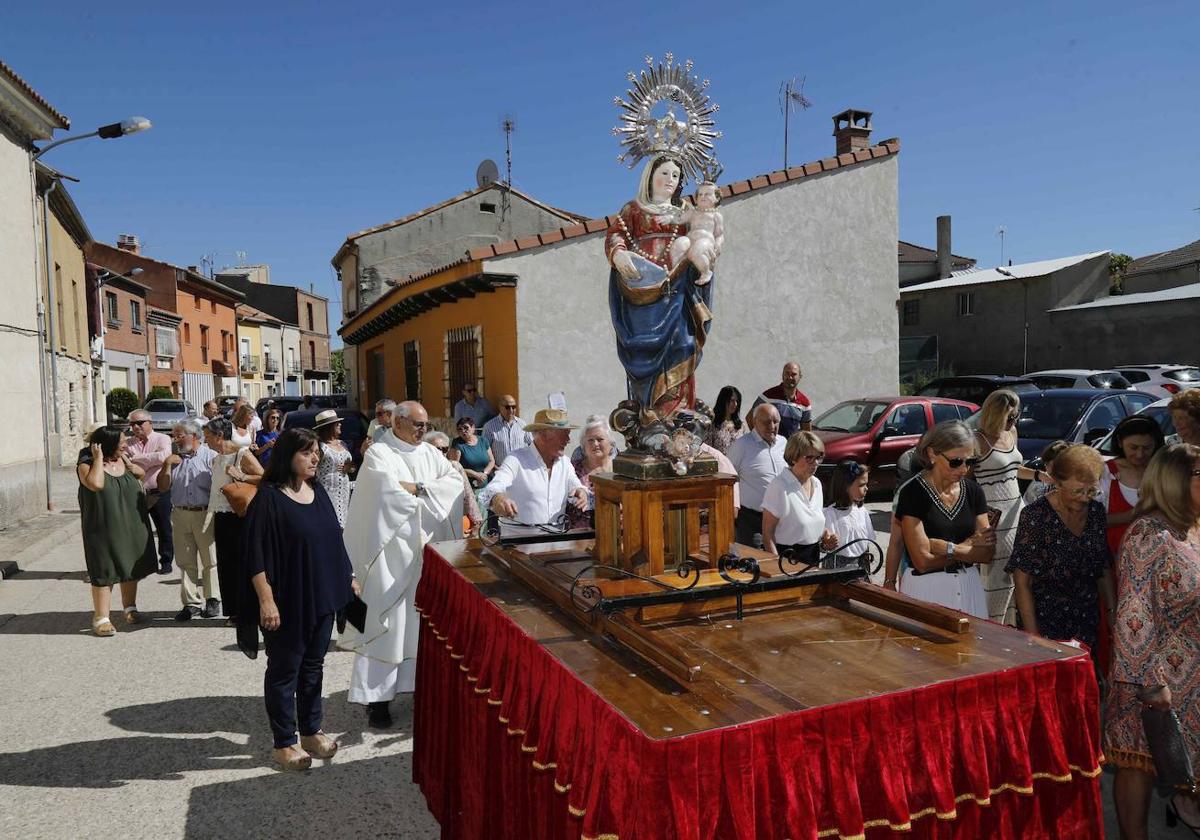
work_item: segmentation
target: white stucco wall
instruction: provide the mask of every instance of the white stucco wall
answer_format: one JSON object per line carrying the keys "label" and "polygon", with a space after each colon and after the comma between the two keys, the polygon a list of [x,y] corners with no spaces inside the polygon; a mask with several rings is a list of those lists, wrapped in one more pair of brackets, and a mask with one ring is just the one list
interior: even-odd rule
{"label": "white stucco wall", "polygon": [[[897,393],[897,248],[898,224],[897,159],[896,155],[728,198],[721,207],[728,236],[715,278],[712,331],[697,376],[698,394],[711,405],[723,384],[737,385],[748,405],[759,391],[778,382],[783,363],[794,358],[805,371],[802,386],[818,413],[843,399],[870,394]],[[625,395],[625,376],[617,357],[608,306],[608,274],[601,233],[486,262],[485,270],[517,275],[519,401],[528,420],[552,391],[565,390],[571,416],[579,420],[592,413],[606,415]]]}
{"label": "white stucco wall", "polygon": [[0,319],[0,357],[4,366],[0,379],[0,404],[13,408],[0,441],[0,528],[43,511],[46,503],[44,437],[38,357],[40,343],[37,335],[35,261],[37,243],[29,159],[27,152],[4,131],[0,129],[0,297],[5,303]]}

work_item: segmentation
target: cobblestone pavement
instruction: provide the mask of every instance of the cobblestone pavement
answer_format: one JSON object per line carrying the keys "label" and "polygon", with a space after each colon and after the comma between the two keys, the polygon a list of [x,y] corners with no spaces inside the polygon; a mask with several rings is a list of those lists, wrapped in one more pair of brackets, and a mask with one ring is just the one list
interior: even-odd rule
{"label": "cobblestone pavement", "polygon": [[[270,767],[270,736],[261,699],[263,660],[250,661],[235,649],[233,631],[217,619],[177,624],[171,618],[178,609],[178,573],[144,580],[137,602],[153,621],[133,630],[123,630],[118,597],[114,594],[115,637],[103,639],[90,636],[90,598],[86,587],[72,472],[60,471],[54,481],[55,512],[0,533],[0,559],[17,560],[22,572],[0,583],[0,716],[4,734],[0,746],[0,838],[224,838],[309,837],[438,838],[439,830],[411,779],[411,700],[395,701],[396,729],[386,732],[365,731],[363,710],[345,701],[352,656],[331,650],[325,668],[325,729],[342,743],[338,756],[302,774],[282,773]],[[1151,838],[1181,837],[1186,832],[1164,828],[1162,800],[1155,800],[1151,816]],[[1118,837],[1111,805],[1111,775],[1103,777],[1107,836]],[[877,528],[886,528],[888,506],[871,504]]]}

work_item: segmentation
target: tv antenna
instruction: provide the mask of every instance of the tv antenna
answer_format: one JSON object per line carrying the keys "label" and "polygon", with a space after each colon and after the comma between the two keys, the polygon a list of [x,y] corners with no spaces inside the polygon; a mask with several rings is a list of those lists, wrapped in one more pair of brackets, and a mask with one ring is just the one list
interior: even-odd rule
{"label": "tv antenna", "polygon": [[238,261],[238,267],[246,265],[247,252],[243,250],[239,250],[234,253]]}
{"label": "tv antenna", "polygon": [[501,220],[505,219],[509,206],[509,194],[508,190],[512,184],[512,169],[511,138],[517,127],[516,118],[511,114],[506,114],[501,120],[501,127],[505,135],[506,151],[506,177],[505,182],[506,188],[502,194],[502,207]]}
{"label": "tv antenna", "polygon": [[812,106],[812,102],[804,95],[803,88],[807,77],[793,78],[781,83],[779,94],[780,110],[784,117],[784,149],[783,168],[788,169],[788,140],[790,116],[793,111],[797,109],[806,110]]}
{"label": "tv antenna", "polygon": [[1005,239],[1007,232],[1006,226],[1000,225],[996,231],[1000,241],[1000,265],[1005,266]]}

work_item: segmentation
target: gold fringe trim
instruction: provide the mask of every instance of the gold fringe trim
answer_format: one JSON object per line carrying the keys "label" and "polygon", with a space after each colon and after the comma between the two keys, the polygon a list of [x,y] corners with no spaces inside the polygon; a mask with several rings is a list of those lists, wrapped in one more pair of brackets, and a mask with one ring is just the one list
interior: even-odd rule
{"label": "gold fringe trim", "polygon": [[498,706],[502,705],[502,701],[500,700],[489,698],[487,701],[488,705]]}
{"label": "gold fringe trim", "polygon": [[568,803],[568,810],[571,815],[580,818],[586,815],[586,809],[580,809]]}
{"label": "gold fringe trim", "polygon": [[537,752],[537,746],[527,746],[522,744],[520,748],[522,752],[531,754]]}
{"label": "gold fringe trim", "polygon": [[1112,749],[1105,752],[1108,763],[1120,768],[1139,770],[1153,775],[1157,772],[1151,755],[1123,749]]}
{"label": "gold fringe trim", "polygon": [[546,764],[542,764],[535,760],[531,763],[533,763],[534,768],[540,771],[556,768],[557,766],[556,762],[551,762]]}
{"label": "gold fringe trim", "polygon": [[475,694],[481,695],[485,695],[491,692],[491,688],[475,688],[474,690]]}
{"label": "gold fringe trim", "polygon": [[[463,654],[455,654],[451,653],[451,658],[455,660],[461,660],[466,656]],[[448,647],[448,651],[453,649]]]}
{"label": "gold fringe trim", "polygon": [[581,840],[619,840],[618,834],[610,834],[606,833],[592,836],[590,835],[581,835]]}
{"label": "gold fringe trim", "polygon": [[571,784],[561,785],[556,778],[554,782],[554,787],[556,791],[561,794],[568,792],[571,788]]}
{"label": "gold fringe trim", "polygon": [[503,724],[508,724],[510,721],[510,719],[503,716],[498,716],[498,721]]}

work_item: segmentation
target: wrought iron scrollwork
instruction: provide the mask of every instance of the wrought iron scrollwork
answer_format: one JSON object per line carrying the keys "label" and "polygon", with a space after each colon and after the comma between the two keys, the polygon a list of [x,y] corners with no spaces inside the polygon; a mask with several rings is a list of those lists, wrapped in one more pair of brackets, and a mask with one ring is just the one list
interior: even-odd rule
{"label": "wrought iron scrollwork", "polygon": [[[790,577],[798,577],[815,568],[838,569],[836,558],[843,557],[849,560],[855,560],[857,565],[868,577],[878,572],[884,562],[884,551],[878,543],[867,538],[859,538],[848,542],[828,552],[820,553],[819,548],[807,551],[802,548],[789,547],[779,554],[779,566],[782,573]],[[858,547],[859,551],[849,550]]]}
{"label": "wrought iron scrollwork", "polygon": [[[749,586],[758,582],[761,576],[761,569],[758,562],[755,558],[747,556],[743,557],[733,552],[722,555],[718,560],[717,569],[721,577],[729,583],[740,586]],[[732,577],[730,572],[737,572],[752,575],[749,580]]]}
{"label": "wrought iron scrollwork", "polygon": [[619,579],[634,579],[649,583],[662,590],[673,592],[685,592],[694,588],[699,582],[701,575],[701,568],[689,558],[675,570],[679,577],[683,579],[691,578],[685,586],[673,586],[651,577],[640,575],[618,567],[602,564],[592,564],[584,567],[572,579],[569,596],[573,605],[585,613],[592,613],[604,603],[604,597],[601,588],[596,584],[594,575],[584,582],[584,576],[598,571],[614,573]]}

